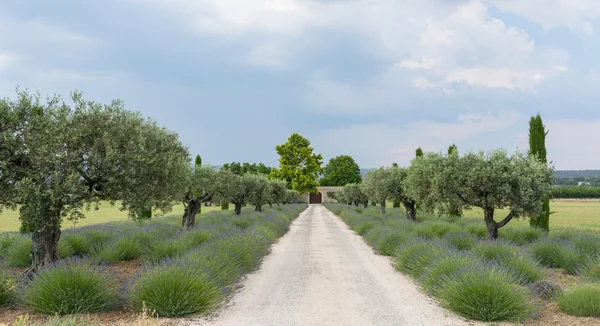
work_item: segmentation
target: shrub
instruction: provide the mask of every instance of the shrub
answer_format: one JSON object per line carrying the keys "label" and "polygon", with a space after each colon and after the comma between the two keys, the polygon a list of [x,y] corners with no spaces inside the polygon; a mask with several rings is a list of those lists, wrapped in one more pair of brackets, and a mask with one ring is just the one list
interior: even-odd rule
{"label": "shrub", "polygon": [[460,268],[473,268],[477,265],[481,264],[480,260],[472,254],[468,252],[461,252],[449,251],[447,254],[433,261],[430,265],[425,268],[419,278],[420,281],[425,289],[431,293],[436,295],[443,285],[444,277],[450,276]]}
{"label": "shrub", "polygon": [[94,248],[92,242],[88,238],[83,235],[71,233],[67,233],[62,236],[60,242],[63,242],[69,245],[72,249],[73,254],[81,256],[86,255],[92,253]]}
{"label": "shrub", "polygon": [[582,271],[582,273],[584,277],[587,281],[594,282],[600,282],[600,264],[598,263],[594,263],[587,265]]}
{"label": "shrub", "polygon": [[585,285],[581,285],[571,290],[565,292],[558,298],[557,303],[558,307],[564,312],[570,315],[579,316],[600,317],[600,285],[596,284],[587,284]]}
{"label": "shrub", "polygon": [[429,239],[443,236],[445,234],[450,232],[459,231],[458,227],[447,222],[441,221],[425,221],[416,227],[414,231],[416,235]]}
{"label": "shrub", "polygon": [[10,232],[12,233],[0,233],[0,258],[4,257],[5,255],[6,250],[10,247],[19,236],[17,233],[16,233]]}
{"label": "shrub", "polygon": [[361,236],[368,232],[369,230],[375,226],[375,223],[373,222],[363,222],[365,223],[361,223],[356,229],[356,233]]}
{"label": "shrub", "polygon": [[30,307],[35,311],[47,314],[57,315],[72,314],[86,312],[95,312],[107,310],[114,306],[117,300],[117,294],[115,282],[108,274],[80,259],[69,259],[60,263],[56,266],[40,270],[30,283],[24,289],[23,298],[26,305]]}
{"label": "shrub", "polygon": [[474,268],[462,268],[450,275],[443,275],[441,282],[442,286],[439,287],[438,296],[443,306],[467,318],[483,321],[518,320],[530,317],[534,312],[534,305],[530,302],[528,290],[513,283],[511,277],[503,269],[492,266],[481,265]]}
{"label": "shrub", "polygon": [[415,235],[395,229],[392,229],[381,237],[376,247],[377,252],[382,255],[390,256],[394,255],[397,248],[404,244],[408,241],[412,239]]}
{"label": "shrub", "polygon": [[157,262],[163,259],[175,257],[183,254],[186,248],[184,247],[185,243],[179,239],[177,240],[168,240],[158,241],[150,246],[146,249],[145,258],[149,261],[153,262]]}
{"label": "shrub", "polygon": [[380,240],[383,235],[384,234],[385,234],[388,227],[384,225],[377,225],[372,228],[367,232],[365,233],[363,237],[364,239],[371,247],[376,248],[377,244]]}
{"label": "shrub", "polygon": [[180,236],[180,240],[183,242],[186,249],[190,249],[198,246],[208,241],[215,235],[216,231],[203,230],[193,229],[185,232]]}
{"label": "shrub", "polygon": [[409,274],[414,277],[418,276],[433,260],[447,254],[449,250],[443,242],[428,242],[421,239],[417,239],[398,248],[396,252],[396,268],[401,271]]}
{"label": "shrub", "polygon": [[141,256],[142,250],[142,246],[137,240],[137,239],[126,236],[120,238],[110,242],[99,250],[95,256],[99,261],[101,263],[115,263],[121,261],[125,261],[132,260],[137,258]]}
{"label": "shrub", "polygon": [[510,241],[519,245],[526,245],[531,243],[541,238],[545,235],[545,231],[537,228],[526,227],[524,228],[506,228],[499,234],[499,238],[504,239]]}
{"label": "shrub", "polygon": [[476,236],[480,239],[484,239],[486,238],[487,230],[485,225],[481,223],[470,223],[465,226],[465,229],[467,232]]}
{"label": "shrub", "polygon": [[14,286],[13,282],[8,278],[3,275],[2,271],[0,271],[0,307],[6,306],[7,305],[11,303],[13,298]]}
{"label": "shrub", "polygon": [[451,245],[460,250],[470,250],[479,240],[477,236],[468,233],[460,232],[455,232],[451,233],[447,233],[443,238],[451,244]]}
{"label": "shrub", "polygon": [[529,249],[540,263],[548,267],[555,268],[564,268],[566,273],[575,274],[588,262],[589,258],[581,255],[576,247],[571,243],[569,241],[556,239],[543,239],[532,244]]}
{"label": "shrub", "polygon": [[561,286],[549,280],[543,280],[532,283],[529,287],[534,296],[541,299],[546,300],[551,300],[555,298],[562,293]]}
{"label": "shrub", "polygon": [[497,264],[507,270],[513,277],[516,282],[523,284],[529,284],[539,280],[544,276],[544,272],[538,262],[531,257],[520,252],[521,251],[509,242],[503,241],[496,241],[494,242],[484,242],[477,245],[472,248],[472,252],[480,256],[487,261]]}
{"label": "shrub", "polygon": [[158,315],[164,317],[180,317],[203,312],[213,307],[218,303],[222,296],[217,283],[210,275],[201,272],[192,265],[184,261],[173,263],[152,268],[146,271],[133,285],[130,294],[130,299],[134,306],[141,310],[144,306]]}
{"label": "shrub", "polygon": [[578,232],[571,238],[571,242],[577,249],[581,255],[587,257],[591,260],[595,259],[600,256],[600,237],[586,233],[582,233]]}
{"label": "shrub", "polygon": [[28,267],[32,265],[32,260],[30,255],[32,250],[32,241],[30,236],[20,236],[14,240],[12,244],[6,250],[6,265],[14,267]]}
{"label": "shrub", "polygon": [[97,229],[89,229],[84,231],[82,235],[88,240],[93,249],[98,249],[104,245],[113,238],[113,234],[107,230]]}

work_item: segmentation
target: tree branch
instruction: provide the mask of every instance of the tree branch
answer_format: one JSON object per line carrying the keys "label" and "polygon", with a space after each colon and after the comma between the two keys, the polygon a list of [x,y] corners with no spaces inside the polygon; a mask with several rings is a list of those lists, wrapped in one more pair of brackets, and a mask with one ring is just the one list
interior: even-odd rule
{"label": "tree branch", "polygon": [[497,224],[497,227],[500,228],[504,226],[513,219],[515,215],[515,211],[513,210],[511,210],[507,216],[501,221]]}

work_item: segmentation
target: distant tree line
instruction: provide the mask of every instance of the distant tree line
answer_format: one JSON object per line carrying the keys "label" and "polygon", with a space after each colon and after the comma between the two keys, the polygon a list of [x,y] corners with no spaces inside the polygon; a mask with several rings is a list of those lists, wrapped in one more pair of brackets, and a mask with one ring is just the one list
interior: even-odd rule
{"label": "distant tree line", "polygon": [[568,186],[558,186],[552,188],[551,193],[551,197],[556,199],[560,198],[581,199],[589,199],[600,198],[600,187],[590,187]]}

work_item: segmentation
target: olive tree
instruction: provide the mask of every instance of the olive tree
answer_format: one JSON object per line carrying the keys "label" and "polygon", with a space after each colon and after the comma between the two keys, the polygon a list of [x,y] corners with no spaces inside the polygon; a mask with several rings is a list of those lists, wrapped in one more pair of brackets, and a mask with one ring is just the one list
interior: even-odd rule
{"label": "olive tree", "polygon": [[396,202],[402,203],[405,209],[406,214],[406,218],[412,221],[416,221],[416,201],[408,195],[406,180],[408,175],[408,171],[406,168],[402,168],[397,165],[395,165],[387,169],[388,173],[388,178],[386,184],[390,199]]}
{"label": "olive tree", "polygon": [[374,169],[370,170],[365,176],[364,180],[362,184],[363,191],[370,200],[375,202],[380,205],[380,211],[381,215],[385,215],[386,201],[390,198],[389,185],[389,180],[390,174],[388,169],[381,167],[382,168]]}
{"label": "olive tree", "polygon": [[[505,150],[501,149],[488,152],[469,153],[460,157],[454,153],[446,156],[434,153],[429,153],[422,157],[415,158],[412,162],[406,182],[409,195],[418,200],[421,205],[431,211],[436,211],[441,214],[445,214],[452,208],[468,209],[474,206],[482,208],[487,229],[487,239],[492,240],[497,239],[498,229],[506,225],[514,218],[530,216],[537,216],[542,208],[543,199],[547,196],[551,188],[551,169],[534,157],[528,157],[520,152],[509,156]],[[499,221],[495,220],[494,214],[496,209],[508,209],[509,213]]]}
{"label": "olive tree", "polygon": [[268,187],[268,202],[271,207],[273,203],[279,204],[278,205],[285,202],[285,198],[286,194],[287,186],[286,182],[282,180],[269,180]]}
{"label": "olive tree", "polygon": [[189,170],[187,178],[186,188],[181,199],[184,206],[184,212],[182,222],[182,227],[184,230],[188,230],[194,227],[196,215],[200,211],[202,203],[211,200],[217,191],[216,181],[217,177],[217,173],[213,168],[196,164],[194,168]]}
{"label": "olive tree", "polygon": [[241,212],[242,206],[246,204],[248,199],[248,193],[247,188],[242,176],[234,173],[228,170],[221,169],[217,174],[216,185],[216,198],[223,202],[225,201],[233,203],[235,208],[235,214],[240,216]]}
{"label": "olive tree", "polygon": [[344,186],[344,192],[346,199],[349,204],[353,204],[357,207],[360,203],[366,208],[368,207],[369,199],[363,191],[361,185],[356,183],[351,183]]}
{"label": "olive tree", "polygon": [[262,206],[268,203],[269,199],[269,181],[264,175],[252,174],[246,174],[242,177],[247,193],[247,199],[248,203],[255,205],[255,211],[262,212]]}
{"label": "olive tree", "polygon": [[107,201],[112,204],[121,200],[123,210],[128,211],[130,216],[135,216],[141,207],[153,207],[164,213],[171,210],[173,201],[183,186],[190,158],[187,150],[180,142],[177,134],[159,126],[156,122],[144,118],[138,113],[126,111],[119,100],[105,105],[83,100],[82,95],[76,92],[72,94],[73,107],[68,105],[56,96],[42,104],[39,96],[20,91],[16,100],[0,99],[0,197],[0,204],[12,208],[20,207],[20,219],[32,228],[32,266],[23,276],[29,278],[42,266],[53,264],[59,259],[58,244],[61,234],[61,225],[64,219],[75,220],[84,217],[83,210],[99,206],[101,201]]}
{"label": "olive tree", "polygon": [[286,192],[284,204],[296,203],[300,201],[300,196],[298,192],[299,191],[287,189]]}

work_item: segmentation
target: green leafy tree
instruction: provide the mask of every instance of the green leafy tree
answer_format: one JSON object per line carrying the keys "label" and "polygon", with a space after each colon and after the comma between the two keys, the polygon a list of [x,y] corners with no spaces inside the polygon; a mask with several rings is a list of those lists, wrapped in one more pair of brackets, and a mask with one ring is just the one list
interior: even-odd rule
{"label": "green leafy tree", "polygon": [[322,170],[322,156],[319,154],[313,154],[313,149],[307,139],[296,133],[289,137],[287,142],[276,146],[276,150],[279,156],[279,169],[273,169],[270,176],[274,179],[281,179],[287,181],[288,187],[301,193],[316,192],[317,183],[317,179]]}
{"label": "green leafy tree", "polygon": [[388,179],[385,180],[385,186],[389,195],[389,199],[395,202],[402,203],[405,209],[406,218],[412,221],[416,221],[416,202],[413,198],[409,196],[406,187],[406,182],[408,171],[406,168],[402,168],[397,165],[387,169]]}
{"label": "green leafy tree", "polygon": [[423,155],[423,149],[422,151],[421,147],[418,147],[416,150],[416,157],[422,157]]}
{"label": "green leafy tree", "polygon": [[[393,198],[393,207],[395,208],[399,208],[401,203],[399,199],[395,198]],[[396,163],[392,163],[392,167],[396,167],[396,168],[400,166]]]}
{"label": "green leafy tree", "polygon": [[202,160],[200,156],[201,155],[196,155],[195,160],[195,166],[201,166],[202,164]]}
{"label": "green leafy tree", "polygon": [[334,158],[330,159],[329,163],[323,168],[323,176],[319,181],[320,186],[344,186],[351,183],[358,183],[362,182],[362,178],[359,166],[358,165],[351,156],[345,155],[341,155]]}
{"label": "green leafy tree", "polygon": [[22,222],[32,227],[32,267],[25,273],[24,278],[30,278],[40,267],[53,264],[59,259],[58,244],[61,234],[61,225],[64,219],[75,220],[84,217],[83,210],[98,206],[103,199],[113,204],[118,200],[122,203],[121,209],[128,211],[130,216],[135,216],[140,207],[152,207],[164,213],[171,210],[173,201],[183,187],[189,163],[189,153],[179,140],[177,134],[164,128],[134,112],[126,111],[119,100],[105,105],[83,100],[81,93],[74,92],[72,96],[73,106],[69,106],[56,96],[43,103],[39,100],[41,96],[19,91],[17,100],[0,99],[0,188],[0,205],[12,208],[20,207],[20,217]]}
{"label": "green leafy tree", "polygon": [[247,192],[247,202],[255,205],[255,211],[262,212],[262,206],[268,203],[270,195],[269,192],[269,181],[264,175],[254,174],[245,174],[242,178],[246,188]]}
{"label": "green leafy tree", "polygon": [[[448,213],[450,216],[461,217],[462,215],[462,211],[459,207],[458,205],[454,205],[452,202],[448,204],[450,205]],[[449,156],[452,155],[459,155],[457,147],[455,144],[451,144],[453,145],[450,145],[447,152]]]}
{"label": "green leafy tree", "polygon": [[[430,211],[436,211],[440,214],[447,214],[449,209],[455,205],[462,209],[467,209],[475,206],[483,209],[485,222],[487,227],[487,239],[497,239],[498,229],[506,225],[514,218],[538,215],[542,208],[542,201],[551,189],[551,169],[536,159],[528,157],[520,153],[508,156],[506,150],[495,150],[488,153],[469,153],[463,156],[453,155],[444,156],[440,154],[430,153],[422,157],[415,158],[412,162],[406,182],[409,196],[416,198],[423,207]],[[509,209],[509,214],[497,223],[494,213],[496,209]]]}
{"label": "green leafy tree", "polygon": [[217,191],[217,172],[212,168],[207,166],[195,165],[193,172],[190,168],[188,175],[187,186],[181,200],[184,206],[184,212],[182,222],[182,229],[187,230],[192,229],[195,225],[196,216],[201,209],[202,203],[211,200]]}
{"label": "green leafy tree", "polygon": [[381,168],[375,169],[370,170],[365,176],[363,183],[362,182],[363,191],[370,200],[375,202],[380,205],[380,211],[381,215],[385,214],[386,205],[386,201],[390,198],[390,189],[389,185],[390,171],[382,166]]}
{"label": "green leafy tree", "polygon": [[287,189],[286,191],[285,200],[284,204],[287,204],[300,202],[300,196],[298,192],[294,190]]}
{"label": "green leafy tree", "polygon": [[285,202],[287,186],[286,182],[282,180],[269,180],[268,195],[269,193],[268,200],[270,207],[274,203],[278,205]]}
{"label": "green leafy tree", "polygon": [[[547,165],[547,155],[545,141],[548,132],[545,128],[540,114],[538,114],[534,117],[531,117],[529,124],[529,154],[535,157],[543,163]],[[547,195],[542,202],[542,211],[539,215],[531,217],[530,222],[531,227],[539,228],[544,230],[549,231],[549,225],[550,209],[549,198]]]}
{"label": "green leafy tree", "polygon": [[223,165],[222,169],[225,170],[231,171],[234,174],[238,175],[242,175],[242,165],[238,162],[230,162],[232,163],[227,163]]}
{"label": "green leafy tree", "polygon": [[358,206],[361,204],[366,208],[368,207],[369,200],[367,196],[363,191],[361,185],[357,183],[351,183],[344,186],[344,190],[343,191],[349,203]]}
{"label": "green leafy tree", "polygon": [[227,163],[223,165],[222,169],[229,170],[235,174],[242,175],[249,173],[267,175],[271,173],[272,168],[267,166],[263,163],[250,163],[246,162],[242,163],[238,162],[230,162],[232,163]]}
{"label": "green leafy tree", "polygon": [[222,202],[226,202],[234,204],[235,214],[240,216],[242,207],[248,202],[248,191],[245,183],[241,175],[236,174],[228,170],[221,169],[218,173],[216,183],[217,185],[215,194],[216,198]]}

